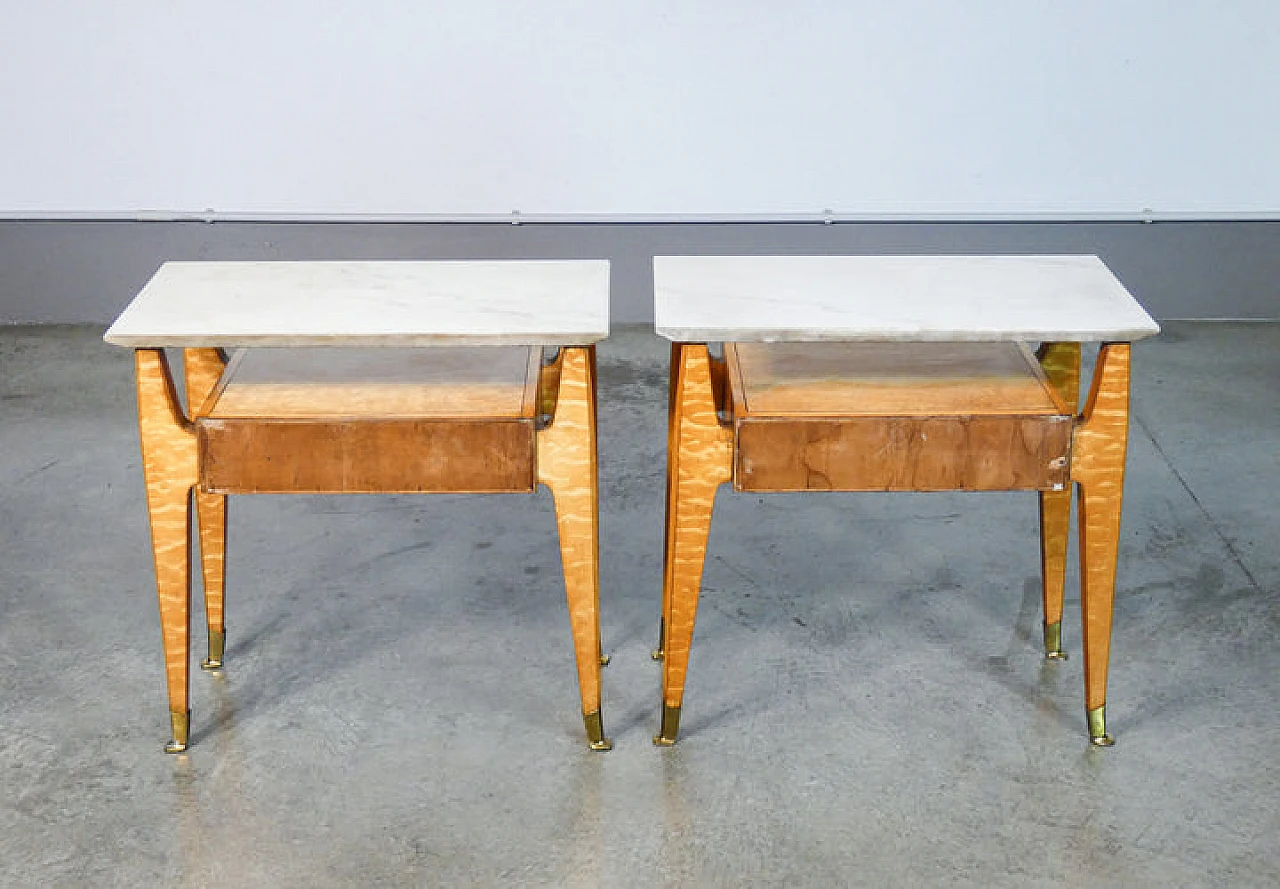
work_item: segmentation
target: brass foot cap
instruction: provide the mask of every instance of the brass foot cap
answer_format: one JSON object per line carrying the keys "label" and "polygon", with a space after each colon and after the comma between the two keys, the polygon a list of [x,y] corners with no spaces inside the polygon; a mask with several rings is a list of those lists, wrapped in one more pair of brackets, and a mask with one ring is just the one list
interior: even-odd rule
{"label": "brass foot cap", "polygon": [[602,717],[600,711],[595,711],[589,714],[584,714],[584,722],[590,748],[594,751],[607,751],[613,749],[613,741],[605,736],[603,730]]}
{"label": "brass foot cap", "polygon": [[1044,634],[1045,656],[1047,660],[1067,660],[1067,655],[1062,646],[1061,621],[1044,625]]}
{"label": "brass foot cap", "polygon": [[165,745],[164,751],[169,754],[174,754],[184,752],[188,746],[190,718],[190,711],[174,711],[170,713],[173,739]]}
{"label": "brass foot cap", "polygon": [[1106,709],[1104,704],[1087,712],[1091,746],[1097,747],[1109,747],[1115,745],[1115,739],[1106,731]]}
{"label": "brass foot cap", "polygon": [[660,649],[654,649],[650,655],[652,660],[657,661],[663,661],[665,656],[665,652]]}
{"label": "brass foot cap", "polygon": [[607,654],[602,654],[600,657],[599,662],[601,666],[608,666],[611,662],[611,656]]}
{"label": "brass foot cap", "polygon": [[226,635],[225,630],[212,630],[208,630],[209,655],[201,664],[201,668],[207,671],[212,671],[221,669],[223,665],[223,658],[225,653]]}
{"label": "brass foot cap", "polygon": [[671,746],[675,744],[678,736],[681,712],[681,708],[676,706],[663,705],[659,734],[653,738],[653,743],[657,746]]}

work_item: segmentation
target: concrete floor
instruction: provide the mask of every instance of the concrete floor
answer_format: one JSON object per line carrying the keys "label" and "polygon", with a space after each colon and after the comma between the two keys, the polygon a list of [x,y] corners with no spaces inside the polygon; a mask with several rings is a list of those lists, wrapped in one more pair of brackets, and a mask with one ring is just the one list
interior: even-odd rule
{"label": "concrete floor", "polygon": [[1280,529],[1280,325],[1169,324],[1163,336],[1135,347],[1134,417],[1108,707],[1116,748],[1090,750],[1085,734],[1077,594],[1067,597],[1067,663],[1041,661],[1035,499],[1031,494],[755,496],[721,493],[712,532],[680,745],[654,749],[660,671],[648,656],[656,632],[662,542],[666,345],[646,330],[621,330],[601,347],[602,565],[606,722],[617,749],[591,754],[583,741],[550,496],[233,498],[230,537],[228,670],[193,676],[193,746],[185,756],[164,756],[168,718],[127,351],[102,345],[97,328],[0,328],[0,885],[499,886],[991,885],[1257,886],[1280,884]]}

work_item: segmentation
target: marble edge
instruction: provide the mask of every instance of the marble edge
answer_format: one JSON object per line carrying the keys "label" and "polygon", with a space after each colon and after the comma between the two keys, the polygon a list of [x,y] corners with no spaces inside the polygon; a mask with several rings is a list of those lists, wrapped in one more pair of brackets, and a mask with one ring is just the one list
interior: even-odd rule
{"label": "marble edge", "polygon": [[294,335],[245,335],[113,334],[109,329],[103,338],[107,344],[129,348],[348,347],[455,347],[478,346],[547,346],[564,347],[593,345],[607,338],[608,332],[586,331],[569,334],[550,333],[505,335],[501,334],[461,335],[424,334]]}
{"label": "marble edge", "polygon": [[[906,261],[928,261],[948,265],[971,264],[993,264],[1026,265],[1034,263],[1068,263],[1083,266],[1094,266],[1106,272],[1123,286],[1114,272],[1098,253],[919,253],[873,252],[865,253],[673,253],[655,254],[653,258],[655,277],[659,274],[659,267],[748,264],[761,261],[794,264],[814,260],[845,260],[857,263],[896,263]],[[686,268],[665,272],[669,274],[686,274]]]}
{"label": "marble edge", "polygon": [[991,332],[969,330],[905,332],[897,331],[835,330],[816,332],[791,329],[763,328],[747,330],[730,328],[695,328],[655,325],[655,333],[672,342],[704,343],[709,342],[866,342],[889,343],[922,342],[1133,342],[1158,334],[1161,327],[1153,322],[1152,326],[1089,331],[1014,330]]}
{"label": "marble edge", "polygon": [[273,266],[277,267],[310,265],[315,266],[484,266],[502,267],[521,266],[546,266],[551,265],[584,267],[593,266],[609,268],[612,262],[611,258],[486,258],[472,259],[435,258],[429,259],[409,258],[357,259],[242,259],[220,260],[183,259],[165,260],[157,266],[157,272],[166,267],[217,267]]}

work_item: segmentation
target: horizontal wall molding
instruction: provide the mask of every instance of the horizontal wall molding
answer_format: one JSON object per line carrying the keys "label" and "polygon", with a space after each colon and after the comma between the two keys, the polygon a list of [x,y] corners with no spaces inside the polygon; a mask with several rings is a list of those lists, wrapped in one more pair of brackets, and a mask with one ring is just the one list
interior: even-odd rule
{"label": "horizontal wall molding", "polygon": [[824,211],[784,214],[636,214],[611,215],[508,212],[499,214],[387,214],[245,213],[212,211],[201,213],[167,213],[142,210],[126,214],[107,214],[87,212],[8,213],[0,210],[0,221],[162,222],[348,223],[373,224],[577,224],[749,224],[928,223],[1015,223],[1136,222],[1141,223],[1186,222],[1280,221],[1280,212],[1198,212],[1002,213],[864,214]]}

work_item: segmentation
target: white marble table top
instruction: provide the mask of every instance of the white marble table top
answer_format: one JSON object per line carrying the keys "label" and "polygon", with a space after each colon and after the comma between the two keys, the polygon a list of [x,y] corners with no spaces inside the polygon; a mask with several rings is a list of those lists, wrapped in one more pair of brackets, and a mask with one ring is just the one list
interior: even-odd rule
{"label": "white marble table top", "polygon": [[280,262],[165,262],[105,334],[106,342],[132,347],[528,345],[588,345],[608,336],[609,265],[607,261],[402,261]]}
{"label": "white marble table top", "polygon": [[1130,341],[1158,333],[1159,327],[1097,256],[658,256],[654,261],[656,331],[675,342],[770,341]]}

